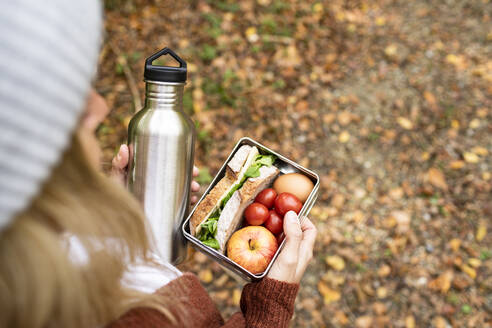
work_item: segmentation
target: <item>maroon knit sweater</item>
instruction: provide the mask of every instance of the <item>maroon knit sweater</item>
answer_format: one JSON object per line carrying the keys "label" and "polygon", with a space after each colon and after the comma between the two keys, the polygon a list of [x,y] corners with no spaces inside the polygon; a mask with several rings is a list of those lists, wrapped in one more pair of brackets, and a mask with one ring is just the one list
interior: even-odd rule
{"label": "maroon knit sweater", "polygon": [[225,322],[214,303],[195,275],[189,273],[185,273],[157,291],[157,293],[162,293],[174,298],[176,302],[174,308],[168,308],[178,320],[179,324],[173,324],[163,315],[158,311],[146,308],[133,309],[108,326],[108,328],[116,328],[137,327],[141,328],[168,327],[223,327],[234,328],[238,327],[275,328],[287,327],[293,314],[295,297],[299,288],[298,284],[287,283],[265,277],[261,282],[247,284],[243,290],[240,303],[241,311],[234,314]]}

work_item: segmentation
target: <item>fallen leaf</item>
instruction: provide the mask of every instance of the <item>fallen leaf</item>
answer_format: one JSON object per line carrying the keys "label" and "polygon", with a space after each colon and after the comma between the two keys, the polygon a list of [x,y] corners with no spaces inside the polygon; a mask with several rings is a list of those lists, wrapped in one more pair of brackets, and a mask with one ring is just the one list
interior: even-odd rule
{"label": "fallen leaf", "polygon": [[477,155],[483,156],[487,156],[488,154],[488,150],[485,148],[480,146],[476,146],[472,148],[471,151]]}
{"label": "fallen leaf", "polygon": [[479,162],[479,158],[475,153],[469,152],[465,152],[463,155],[464,158],[466,162],[471,163],[477,163]]}
{"label": "fallen leaf", "polygon": [[451,283],[453,279],[453,273],[450,269],[442,274],[437,278],[433,280],[428,283],[428,287],[432,290],[439,291],[444,294],[448,291],[451,286]]}
{"label": "fallen leaf", "polygon": [[482,241],[486,235],[487,231],[487,229],[484,221],[480,221],[479,227],[477,229],[475,237],[478,242]]}
{"label": "fallen leaf", "polygon": [[476,277],[476,270],[467,265],[463,265],[461,268],[461,270],[474,280]]}
{"label": "fallen leaf", "polygon": [[388,291],[386,287],[379,287],[376,291],[377,297],[380,299],[387,297],[388,293]]}
{"label": "fallen leaf", "polygon": [[411,315],[410,315],[405,318],[405,327],[408,328],[415,328],[415,318]]}
{"label": "fallen leaf", "polygon": [[348,131],[344,131],[340,133],[338,137],[339,142],[344,143],[348,142],[350,138],[350,135]]}
{"label": "fallen leaf", "polygon": [[341,296],[340,292],[337,291],[330,288],[322,281],[321,280],[318,284],[318,289],[320,293],[323,297],[324,303],[326,305],[337,301],[340,300]]}
{"label": "fallen leaf", "polygon": [[211,271],[212,270],[206,269],[205,270],[201,270],[198,275],[199,279],[205,283],[210,283],[213,279],[213,275]]}
{"label": "fallen leaf", "polygon": [[480,127],[480,120],[476,119],[472,119],[469,124],[469,127],[472,129],[476,129]]}
{"label": "fallen leaf", "polygon": [[481,260],[476,258],[471,258],[468,260],[468,264],[472,267],[476,268],[480,267],[481,263]]}
{"label": "fallen leaf", "polygon": [[337,271],[340,271],[344,269],[345,267],[345,263],[343,259],[339,256],[336,255],[332,256],[327,256],[325,259],[326,263],[330,266]]}
{"label": "fallen leaf", "polygon": [[351,114],[347,111],[342,111],[337,115],[337,119],[340,124],[340,125],[345,126],[349,124],[350,124],[352,118]]}
{"label": "fallen leaf", "polygon": [[245,34],[249,42],[255,42],[259,40],[259,35],[258,37],[257,31],[255,27],[250,27],[246,29]]}
{"label": "fallen leaf", "polygon": [[384,264],[378,270],[378,276],[380,277],[384,277],[388,276],[391,272],[391,268],[388,265]]}
{"label": "fallen leaf", "polygon": [[238,306],[240,305],[241,294],[241,290],[236,288],[236,289],[233,290],[232,301],[233,301],[233,305]]}
{"label": "fallen leaf", "polygon": [[387,310],[386,306],[383,303],[379,302],[375,302],[372,307],[375,313],[375,314],[379,315],[383,315]]}
{"label": "fallen leaf", "polygon": [[435,111],[437,110],[437,102],[435,96],[431,92],[427,91],[425,91],[423,95],[426,102],[428,103],[430,108]]}
{"label": "fallen leaf", "polygon": [[393,219],[395,221],[397,228],[397,232],[401,234],[404,234],[408,232],[410,228],[410,224],[411,218],[409,214],[407,212],[403,211],[395,211],[391,212],[390,217],[389,219]]}
{"label": "fallen leaf", "polygon": [[375,21],[375,24],[378,26],[384,26],[386,24],[386,20],[385,18],[380,16],[381,17],[377,17]]}
{"label": "fallen leaf", "polygon": [[314,13],[321,13],[323,10],[323,4],[319,2],[313,5],[312,9]]}
{"label": "fallen leaf", "polygon": [[335,312],[335,321],[340,324],[343,325],[347,325],[349,323],[349,319],[348,318],[344,312],[339,310]]}
{"label": "fallen leaf", "polygon": [[336,194],[335,194],[331,200],[331,205],[335,207],[336,208],[340,209],[344,204],[345,200],[345,198],[343,194],[338,193]]}
{"label": "fallen leaf", "polygon": [[399,117],[397,120],[398,124],[402,127],[407,130],[409,130],[413,129],[413,123],[408,119],[404,117]]}
{"label": "fallen leaf", "polygon": [[457,252],[459,249],[461,245],[461,240],[456,238],[455,238],[449,242],[450,248],[454,251],[452,252]]}
{"label": "fallen leaf", "polygon": [[393,44],[391,44],[384,49],[384,53],[389,57],[393,57],[397,52],[397,45]]}
{"label": "fallen leaf", "polygon": [[492,174],[489,172],[483,172],[482,175],[482,179],[486,181],[490,180],[492,176]]}
{"label": "fallen leaf", "polygon": [[398,187],[398,188],[391,189],[389,192],[389,196],[393,199],[397,200],[402,198],[404,194],[404,192],[403,188]]}
{"label": "fallen leaf", "polygon": [[461,160],[456,160],[458,161],[454,161],[450,163],[449,167],[452,169],[457,170],[463,168],[465,166],[465,162]]}
{"label": "fallen leaf", "polygon": [[438,316],[433,319],[433,327],[436,328],[446,328],[448,327],[448,323],[447,322],[443,317],[439,316]]}
{"label": "fallen leaf", "polygon": [[360,316],[362,317],[358,317],[355,322],[355,326],[358,328],[368,328],[372,327],[373,321],[373,317],[369,316]]}
{"label": "fallen leaf", "polygon": [[427,173],[427,177],[429,182],[434,186],[438,188],[443,190],[447,190],[448,188],[444,175],[439,169],[434,168],[430,168]]}

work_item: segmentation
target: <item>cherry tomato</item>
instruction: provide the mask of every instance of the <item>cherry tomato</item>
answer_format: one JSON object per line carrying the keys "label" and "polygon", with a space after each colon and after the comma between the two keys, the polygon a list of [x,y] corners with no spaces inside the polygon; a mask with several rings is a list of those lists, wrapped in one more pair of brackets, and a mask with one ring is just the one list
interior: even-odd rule
{"label": "cherry tomato", "polygon": [[282,217],[280,217],[278,213],[273,210],[269,211],[269,216],[265,223],[265,227],[271,232],[275,235],[280,233],[283,232],[283,221]]}
{"label": "cherry tomato", "polygon": [[244,213],[247,222],[251,225],[260,225],[264,223],[268,218],[269,216],[269,212],[268,208],[264,205],[259,203],[254,202],[247,207]]}
{"label": "cherry tomato", "polygon": [[275,200],[277,196],[277,192],[272,188],[267,188],[259,193],[255,199],[255,201],[264,205],[269,209],[273,208]]}
{"label": "cherry tomato", "polygon": [[302,204],[297,197],[289,193],[280,193],[275,200],[275,209],[277,213],[283,217],[287,212],[292,210],[298,214],[302,208]]}

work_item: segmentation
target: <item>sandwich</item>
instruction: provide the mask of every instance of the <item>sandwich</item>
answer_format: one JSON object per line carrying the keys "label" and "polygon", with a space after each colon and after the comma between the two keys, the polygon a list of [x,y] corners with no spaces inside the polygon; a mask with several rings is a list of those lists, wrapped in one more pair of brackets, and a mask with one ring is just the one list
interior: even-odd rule
{"label": "sandwich", "polygon": [[227,164],[224,176],[198,205],[190,220],[190,232],[204,244],[219,251],[223,254],[228,240],[233,233],[240,225],[243,213],[246,207],[251,204],[259,193],[270,185],[280,172],[274,165],[275,155],[261,155],[256,146],[242,145]]}

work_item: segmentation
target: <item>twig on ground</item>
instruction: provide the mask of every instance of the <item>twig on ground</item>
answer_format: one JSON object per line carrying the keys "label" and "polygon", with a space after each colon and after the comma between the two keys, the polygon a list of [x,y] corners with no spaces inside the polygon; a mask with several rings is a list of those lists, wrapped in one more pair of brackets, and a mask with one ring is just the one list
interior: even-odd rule
{"label": "twig on ground", "polygon": [[130,67],[128,64],[126,57],[121,54],[121,50],[119,48],[112,40],[108,41],[111,51],[117,56],[116,60],[121,66],[127,82],[129,88],[132,96],[134,108],[133,112],[139,111],[142,107],[142,105],[139,91],[132,72]]}

